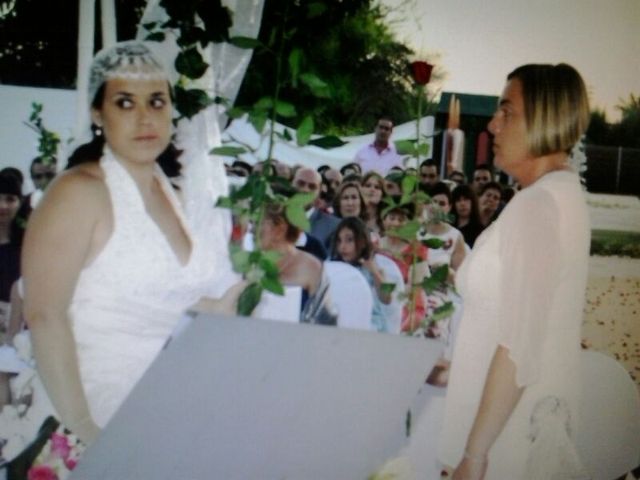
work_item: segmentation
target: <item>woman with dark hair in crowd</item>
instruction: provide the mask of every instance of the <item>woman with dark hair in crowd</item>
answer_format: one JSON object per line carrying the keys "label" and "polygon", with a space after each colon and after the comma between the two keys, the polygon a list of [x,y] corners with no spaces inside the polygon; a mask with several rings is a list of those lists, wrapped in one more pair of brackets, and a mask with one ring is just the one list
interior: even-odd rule
{"label": "woman with dark hair in crowd", "polygon": [[502,196],[502,187],[498,182],[490,181],[482,186],[478,197],[479,211],[479,216],[481,224],[484,228],[488,227],[492,222],[498,218],[500,211]]}
{"label": "woman with dark hair in crowd", "polygon": [[480,221],[479,214],[478,200],[473,189],[467,184],[456,186],[451,194],[452,202],[453,226],[457,228],[463,235],[466,244],[472,249],[476,239],[482,231],[483,227]]}
{"label": "woman with dark hair in crowd", "polygon": [[378,173],[374,171],[370,171],[365,174],[361,182],[361,188],[366,204],[367,219],[366,224],[370,231],[375,233],[381,235],[383,228],[381,214],[384,203],[382,201],[386,195],[385,182],[383,177]]}
{"label": "woman with dark hair in crowd", "polygon": [[344,218],[338,225],[334,234],[331,259],[348,263],[357,268],[363,275],[372,289],[373,302],[371,320],[372,327],[375,331],[382,332],[388,331],[387,321],[382,304],[388,305],[392,299],[391,293],[387,293],[383,288],[384,274],[378,267],[374,259],[374,248],[367,227],[361,219],[352,216]]}

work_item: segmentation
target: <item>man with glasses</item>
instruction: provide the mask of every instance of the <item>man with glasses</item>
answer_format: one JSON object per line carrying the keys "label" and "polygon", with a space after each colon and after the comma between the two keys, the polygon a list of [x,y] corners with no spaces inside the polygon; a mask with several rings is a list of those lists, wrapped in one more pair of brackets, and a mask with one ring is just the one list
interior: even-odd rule
{"label": "man with glasses", "polygon": [[374,132],[374,139],[373,143],[363,146],[357,153],[354,162],[360,165],[363,173],[370,171],[376,171],[384,177],[392,167],[397,166],[403,167],[402,157],[397,153],[394,145],[390,140],[394,125],[392,120],[387,117],[382,117],[378,119]]}

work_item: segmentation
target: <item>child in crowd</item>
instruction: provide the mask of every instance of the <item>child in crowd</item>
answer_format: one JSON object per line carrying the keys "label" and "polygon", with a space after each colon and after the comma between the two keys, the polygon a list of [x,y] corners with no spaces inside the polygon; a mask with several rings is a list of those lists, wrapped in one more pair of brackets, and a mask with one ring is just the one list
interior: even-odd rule
{"label": "child in crowd", "polygon": [[385,292],[383,287],[384,279],[383,272],[379,269],[374,261],[374,252],[367,228],[363,221],[356,217],[347,217],[342,220],[337,227],[334,236],[334,242],[332,250],[332,259],[349,263],[361,272],[371,287],[373,295],[373,305],[371,319],[373,329],[380,332],[388,331],[387,324],[382,305],[391,303],[391,292]]}
{"label": "child in crowd", "polygon": [[[383,212],[384,235],[381,239],[378,252],[392,259],[398,266],[402,274],[405,285],[407,299],[403,309],[401,331],[414,331],[426,315],[426,297],[423,289],[419,286],[429,274],[429,267],[427,262],[428,254],[428,249],[421,243],[412,244],[408,241],[394,234],[394,231],[405,225],[413,216],[410,206],[399,205]],[[413,272],[414,264],[414,255],[416,256],[415,273]]]}

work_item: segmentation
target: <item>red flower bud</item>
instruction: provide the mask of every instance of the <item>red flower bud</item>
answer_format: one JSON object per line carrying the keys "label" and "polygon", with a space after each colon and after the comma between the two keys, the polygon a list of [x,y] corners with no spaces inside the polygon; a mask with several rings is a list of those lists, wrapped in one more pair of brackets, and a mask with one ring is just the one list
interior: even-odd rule
{"label": "red flower bud", "polygon": [[426,85],[430,80],[431,74],[433,69],[433,65],[423,61],[415,61],[410,64],[410,68],[412,77],[415,82],[419,85]]}

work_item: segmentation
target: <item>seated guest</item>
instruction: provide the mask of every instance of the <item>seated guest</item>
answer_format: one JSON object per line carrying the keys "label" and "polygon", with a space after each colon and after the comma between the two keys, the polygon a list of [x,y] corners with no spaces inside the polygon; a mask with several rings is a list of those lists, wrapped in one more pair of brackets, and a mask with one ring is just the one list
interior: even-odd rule
{"label": "seated guest", "polygon": [[404,177],[404,171],[400,169],[401,170],[396,170],[392,169],[385,177],[385,190],[388,196],[394,197],[402,195],[402,181]]}
{"label": "seated guest", "polygon": [[334,201],[334,214],[339,218],[345,218],[354,217],[358,218],[366,224],[367,218],[366,202],[365,200],[359,183],[353,182],[344,182],[341,186],[336,195]]}
{"label": "seated guest", "polygon": [[367,219],[366,224],[370,231],[381,235],[383,228],[381,214],[383,204],[382,200],[387,195],[385,189],[385,183],[383,177],[373,170],[365,174],[361,183],[361,188],[366,204]]}
{"label": "seated guest", "polygon": [[361,166],[357,163],[353,162],[345,165],[341,168],[340,167],[340,172],[343,177],[343,178],[349,175],[355,174],[357,175],[361,175],[362,171]]}
{"label": "seated guest", "polygon": [[331,236],[339,222],[338,218],[316,207],[316,201],[320,194],[322,179],[320,174],[312,168],[305,167],[301,167],[296,170],[292,183],[295,190],[302,193],[311,193],[316,196],[307,206],[307,215],[311,224],[311,228],[308,234],[321,242],[325,246],[329,245]]}
{"label": "seated guest", "polygon": [[462,234],[467,245],[472,248],[477,238],[484,228],[480,222],[478,201],[474,191],[469,185],[463,184],[455,188],[452,193],[452,202],[453,226],[457,228]]}
{"label": "seated guest", "polygon": [[482,187],[478,198],[479,202],[479,207],[480,221],[484,229],[498,217],[502,198],[502,188],[499,183],[493,181],[486,184]]}
{"label": "seated guest", "polygon": [[472,178],[471,186],[474,190],[477,196],[479,197],[483,186],[488,183],[494,181],[494,174],[493,169],[490,165],[486,164],[481,164],[476,166]]}
{"label": "seated guest", "polygon": [[384,279],[384,274],[377,266],[374,260],[374,252],[365,223],[356,217],[347,217],[342,220],[336,230],[331,256],[333,260],[346,262],[357,268],[364,276],[371,287],[373,295],[373,303],[371,320],[373,329],[379,332],[388,332],[387,323],[382,304],[389,304],[392,299],[391,293],[385,292],[383,287]]}
{"label": "seated guest", "polygon": [[343,177],[339,170],[332,168],[328,168],[323,172],[321,173],[322,177],[327,181],[331,189],[335,192],[337,191],[343,181]]}
{"label": "seated guest", "polygon": [[281,280],[285,285],[300,286],[302,290],[302,297],[300,321],[306,323],[314,323],[328,325],[336,325],[337,317],[329,298],[328,291],[329,286],[327,277],[323,273],[323,265],[321,261],[307,253],[295,247],[301,231],[287,220],[284,205],[272,203],[267,205],[265,209],[265,214],[260,227],[259,235],[261,248],[268,250],[273,250],[281,254],[278,264]]}
{"label": "seated guest", "polygon": [[449,174],[448,179],[452,181],[458,185],[461,185],[466,183],[466,177],[464,173],[458,170],[454,170]]}

